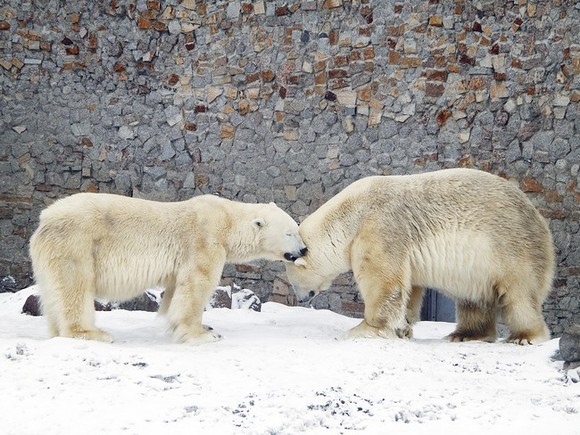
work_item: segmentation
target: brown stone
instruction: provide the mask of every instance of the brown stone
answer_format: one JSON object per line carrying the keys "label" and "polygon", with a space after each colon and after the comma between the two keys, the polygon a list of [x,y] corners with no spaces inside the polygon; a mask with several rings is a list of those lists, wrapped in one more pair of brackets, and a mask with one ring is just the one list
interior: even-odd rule
{"label": "brown stone", "polygon": [[79,47],[75,45],[66,48],[65,51],[67,55],[78,55],[79,53]]}
{"label": "brown stone", "polygon": [[474,90],[481,90],[486,88],[487,86],[487,77],[478,76],[473,78],[472,78],[469,83],[469,89]]}
{"label": "brown stone", "polygon": [[42,183],[39,184],[35,186],[35,190],[41,192],[49,192],[52,190],[52,186],[48,184]]}
{"label": "brown stone", "polygon": [[544,194],[545,197],[547,201],[552,202],[556,202],[560,203],[563,202],[563,197],[556,192],[554,191],[546,191]]}
{"label": "brown stone", "polygon": [[336,8],[342,6],[343,2],[342,0],[325,0],[323,6],[323,8],[328,9]]}
{"label": "brown stone", "polygon": [[265,82],[270,82],[274,80],[276,76],[276,75],[273,70],[267,69],[261,72],[262,80]]}
{"label": "brown stone", "polygon": [[538,181],[531,177],[527,176],[521,182],[521,187],[524,192],[541,192],[544,190],[542,185]]}
{"label": "brown stone", "polygon": [[46,51],[48,52],[52,51],[52,42],[48,41],[41,41],[40,44],[40,48],[42,51]]}
{"label": "brown stone", "polygon": [[475,65],[475,59],[471,57],[464,54],[459,57],[459,63],[466,65]]}
{"label": "brown stone", "polygon": [[98,186],[93,182],[89,182],[87,186],[85,187],[84,191],[91,193],[98,193],[100,190]]}
{"label": "brown stone", "polygon": [[176,85],[179,81],[180,77],[176,74],[170,74],[168,77],[167,81],[170,86],[172,86]]}
{"label": "brown stone", "polygon": [[507,77],[506,73],[495,72],[494,70],[493,76],[496,81],[504,81],[508,78]]}
{"label": "brown stone", "polygon": [[330,79],[328,85],[330,89],[332,89],[336,90],[337,89],[341,89],[345,88],[349,86],[349,82],[342,78],[338,78],[340,79]]}
{"label": "brown stone", "polygon": [[339,41],[339,31],[334,29],[329,32],[329,41],[330,45],[337,45]]}
{"label": "brown stone", "polygon": [[160,11],[161,9],[161,5],[160,1],[147,1],[147,9],[151,10]]}
{"label": "brown stone", "polygon": [[342,302],[341,307],[342,311],[347,312],[353,314],[363,314],[364,312],[364,304],[362,303],[350,302]]}
{"label": "brown stone", "polygon": [[472,155],[466,155],[459,159],[459,165],[460,167],[469,168],[473,168],[475,164],[475,161]]}
{"label": "brown stone", "polygon": [[275,15],[278,16],[284,16],[290,14],[290,10],[285,6],[277,6],[275,9]]}
{"label": "brown stone", "polygon": [[116,63],[113,67],[113,70],[118,73],[125,71],[126,68],[125,65],[124,65],[120,63]]}
{"label": "brown stone", "polygon": [[249,101],[247,100],[241,100],[239,104],[239,110],[238,108],[239,113],[243,116],[247,115],[251,110],[251,105]]}
{"label": "brown stone", "polygon": [[235,135],[236,130],[234,126],[228,123],[226,123],[222,125],[220,133],[220,137],[227,140],[229,139],[233,139]]}
{"label": "brown stone", "polygon": [[190,131],[196,131],[197,129],[197,124],[193,122],[186,122],[183,127],[185,130]]}
{"label": "brown stone", "polygon": [[348,58],[349,62],[354,62],[362,59],[361,54],[361,52],[357,50],[354,50],[349,53]]}
{"label": "brown stone", "polygon": [[207,186],[209,183],[209,176],[205,174],[195,174],[195,186]]}
{"label": "brown stone", "polygon": [[429,19],[429,25],[437,27],[442,27],[443,25],[443,20],[441,16],[431,16]]}
{"label": "brown stone", "polygon": [[426,74],[427,80],[436,81],[446,81],[447,79],[447,75],[448,75],[447,71],[437,70],[426,70]]}
{"label": "brown stone", "polygon": [[254,7],[252,3],[242,3],[242,13],[245,14],[250,14],[254,12]]}
{"label": "brown stone", "polygon": [[364,88],[357,90],[358,95],[358,99],[362,101],[370,101],[372,93],[371,87],[369,86],[364,87]]}
{"label": "brown stone", "polygon": [[137,20],[137,25],[139,29],[147,30],[153,28],[153,22],[143,14],[142,13]]}
{"label": "brown stone", "polygon": [[349,62],[348,57],[345,55],[338,55],[333,58],[333,63],[334,67],[336,67],[347,66]]}
{"label": "brown stone", "polygon": [[158,21],[157,21],[153,23],[153,27],[159,32],[163,32],[167,31],[167,27],[168,28],[166,23]]}
{"label": "brown stone", "polygon": [[442,109],[437,113],[436,118],[437,123],[440,127],[446,124],[446,123],[452,115],[451,111],[447,109]]}
{"label": "brown stone", "polygon": [[375,57],[375,52],[373,47],[368,47],[363,50],[363,59],[367,60],[370,59],[374,59]]}
{"label": "brown stone", "polygon": [[421,66],[422,60],[421,58],[417,57],[404,57],[400,59],[399,65],[403,68],[417,68]]}
{"label": "brown stone", "polygon": [[431,97],[439,97],[444,94],[445,86],[442,84],[431,82],[427,82],[425,88],[425,92],[426,96]]}
{"label": "brown stone", "polygon": [[3,31],[10,30],[10,23],[6,21],[0,21],[0,31]]}
{"label": "brown stone", "polygon": [[343,69],[332,69],[334,70],[330,70],[328,74],[330,79],[344,78],[348,76],[348,71]]}
{"label": "brown stone", "polygon": [[316,63],[315,61],[314,68],[315,72],[318,72],[326,69],[327,64],[326,61],[317,61]]}
{"label": "brown stone", "polygon": [[90,32],[89,35],[89,49],[94,50],[98,48],[98,40],[96,35],[94,32]]}
{"label": "brown stone", "polygon": [[252,73],[247,75],[246,78],[246,83],[252,83],[258,81],[260,78],[260,73],[256,72],[257,73]]}

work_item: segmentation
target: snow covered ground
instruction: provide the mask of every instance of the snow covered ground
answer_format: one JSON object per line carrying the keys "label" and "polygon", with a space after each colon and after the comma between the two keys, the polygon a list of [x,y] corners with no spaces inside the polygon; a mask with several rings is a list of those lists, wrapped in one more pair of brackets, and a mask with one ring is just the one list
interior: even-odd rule
{"label": "snow covered ground", "polygon": [[206,312],[203,319],[225,337],[221,342],[194,347],[171,343],[164,321],[153,313],[118,311],[97,313],[97,324],[115,336],[113,344],[57,338],[48,339],[43,319],[19,314],[23,303],[32,288],[13,294],[0,294],[0,433],[7,434],[203,434],[435,434],[439,433],[502,434],[580,434],[580,385],[562,371],[562,362],[552,359],[558,348],[558,339],[540,345],[523,347],[501,343],[449,343],[440,339],[453,329],[453,324],[424,322],[416,326],[414,340],[342,340],[343,333],[359,321],[330,312],[266,303],[261,311],[217,309]]}

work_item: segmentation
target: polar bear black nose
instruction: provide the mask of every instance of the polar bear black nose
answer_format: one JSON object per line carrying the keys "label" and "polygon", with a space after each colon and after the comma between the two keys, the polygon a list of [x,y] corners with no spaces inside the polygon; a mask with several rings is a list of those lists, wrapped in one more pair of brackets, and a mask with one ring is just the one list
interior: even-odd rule
{"label": "polar bear black nose", "polygon": [[293,262],[297,259],[303,256],[307,253],[308,249],[305,247],[301,249],[300,248],[299,254],[292,253],[288,252],[284,254],[284,258],[288,261]]}

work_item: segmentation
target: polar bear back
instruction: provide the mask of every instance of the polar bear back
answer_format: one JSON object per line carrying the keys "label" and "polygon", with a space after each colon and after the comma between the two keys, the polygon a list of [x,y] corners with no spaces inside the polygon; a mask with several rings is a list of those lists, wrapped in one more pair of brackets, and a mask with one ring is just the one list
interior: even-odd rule
{"label": "polar bear back", "polygon": [[[46,264],[35,268],[35,273],[42,276],[43,270],[63,270],[63,266],[68,265],[66,269],[80,271],[89,279],[94,281],[98,297],[121,300],[141,294],[144,289],[156,286],[174,285],[177,272],[184,262],[190,261],[190,256],[198,254],[202,246],[195,246],[196,242],[212,243],[218,234],[220,215],[214,211],[220,207],[220,198],[200,197],[187,201],[172,203],[163,203],[109,194],[80,193],[60,200],[41,213],[39,230],[35,236],[41,243],[31,243],[31,254],[37,263],[58,261],[62,263],[59,268]],[[206,220],[210,218],[209,213],[203,212],[212,207],[212,225],[206,225]],[[203,232],[203,237],[196,237],[196,232]],[[212,234],[209,229],[215,229],[216,233]]]}
{"label": "polar bear back", "polygon": [[[542,282],[552,278],[554,258],[551,236],[545,221],[526,196],[516,185],[497,176],[480,171],[467,169],[451,169],[429,173],[406,176],[377,176],[365,178],[353,183],[327,202],[301,224],[301,233],[305,241],[320,240],[320,234],[329,234],[328,244],[334,248],[344,244],[345,257],[351,257],[353,246],[384,245],[382,251],[395,254],[384,259],[387,266],[390,262],[408,262],[413,285],[434,287],[477,300],[513,268],[522,268],[535,280]],[[372,239],[359,242],[365,234],[372,234]]]}

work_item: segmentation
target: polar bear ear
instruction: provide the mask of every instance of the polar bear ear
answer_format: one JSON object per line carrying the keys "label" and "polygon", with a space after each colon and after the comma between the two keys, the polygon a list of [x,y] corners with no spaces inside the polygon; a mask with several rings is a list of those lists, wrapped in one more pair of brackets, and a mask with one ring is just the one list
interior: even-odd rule
{"label": "polar bear ear", "polygon": [[253,225],[257,228],[261,228],[265,226],[265,220],[262,218],[257,218],[253,220]]}
{"label": "polar bear ear", "polygon": [[294,262],[294,263],[296,266],[305,267],[307,264],[303,257],[298,257]]}

